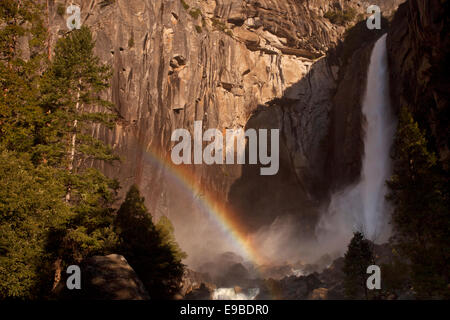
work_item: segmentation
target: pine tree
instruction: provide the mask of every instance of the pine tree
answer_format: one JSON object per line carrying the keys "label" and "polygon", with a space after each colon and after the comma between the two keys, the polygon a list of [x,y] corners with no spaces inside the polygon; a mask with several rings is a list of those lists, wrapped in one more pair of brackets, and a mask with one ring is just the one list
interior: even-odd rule
{"label": "pine tree", "polygon": [[66,194],[65,199],[72,207],[75,216],[65,225],[52,231],[52,243],[59,243],[56,265],[55,284],[60,280],[60,272],[64,265],[74,262],[79,262],[82,258],[95,254],[110,253],[115,246],[117,239],[112,226],[113,216],[112,204],[119,186],[117,182],[106,177],[97,170],[91,167],[95,161],[111,161],[116,159],[109,146],[92,136],[93,125],[113,126],[115,117],[111,104],[100,97],[108,87],[111,73],[110,67],[100,62],[93,52],[95,44],[89,27],[83,27],[79,30],[74,30],[57,42],[53,58],[41,81],[42,96],[40,104],[45,113],[46,124],[40,132],[39,143],[35,148],[35,159],[43,159],[50,165],[60,168],[65,175]]}
{"label": "pine tree", "polygon": [[125,200],[121,206],[117,214],[116,223],[120,237],[122,253],[136,272],[146,287],[152,299],[172,298],[174,294],[178,292],[184,270],[184,267],[180,259],[180,252],[172,250],[175,245],[169,239],[166,233],[162,236],[153,223],[152,218],[145,207],[144,198],[140,196],[139,190],[136,186],[132,186],[128,192]]}
{"label": "pine tree", "polygon": [[0,178],[0,298],[37,298],[43,295],[51,282],[51,255],[47,250],[47,239],[50,229],[64,223],[71,215],[69,208],[61,201],[64,191],[63,179],[59,171],[44,164],[35,166],[32,161],[32,151],[37,142],[37,133],[44,124],[44,114],[39,105],[39,84],[41,72],[44,64],[42,52],[44,47],[45,34],[39,5],[35,1],[23,0],[5,0],[0,3]]}
{"label": "pine tree", "polygon": [[400,252],[410,263],[413,286],[418,298],[425,298],[449,296],[450,272],[448,267],[450,263],[450,222],[448,180],[438,166],[436,156],[428,150],[427,141],[424,134],[407,109],[403,108],[400,113],[398,127],[394,147],[394,172],[388,184],[390,191],[388,198],[394,206],[394,211],[392,217],[395,233],[394,241]]}
{"label": "pine tree", "polygon": [[[9,0],[0,1],[0,127],[0,143],[9,149],[21,152],[28,152],[35,144],[36,131],[42,122],[42,114],[38,104],[38,85],[43,57],[41,53],[44,45],[45,33],[38,6],[32,1],[26,0],[21,1]],[[28,53],[22,51],[27,48]]]}
{"label": "pine tree", "polygon": [[59,282],[61,270],[67,265],[94,254],[107,254],[115,251],[119,239],[113,229],[114,211],[111,207],[119,184],[90,167],[94,160],[111,160],[115,158],[108,146],[93,137],[90,133],[93,124],[100,123],[110,126],[115,117],[110,111],[112,105],[100,98],[103,90],[107,88],[110,74],[109,67],[100,63],[93,53],[94,42],[88,28],[76,31],[59,40],[53,61],[45,61],[45,43],[47,36],[42,21],[42,8],[33,0],[3,0],[0,4],[0,199],[0,298],[39,298],[48,297],[52,284]]}
{"label": "pine tree", "polygon": [[[93,52],[95,43],[88,27],[84,26],[79,30],[74,30],[65,37],[58,40],[55,50],[55,55],[49,68],[43,77],[42,86],[42,98],[41,105],[48,116],[48,128],[43,135],[43,145],[40,152],[49,155],[53,155],[51,162],[64,164],[70,173],[77,173],[79,169],[90,164],[95,160],[104,160],[108,161],[118,159],[112,153],[110,148],[98,139],[93,138],[91,132],[93,124],[102,124],[109,127],[113,126],[116,117],[112,109],[112,104],[102,99],[101,95],[108,88],[111,75],[110,67],[100,62]],[[70,200],[70,192],[68,192],[68,200]]]}
{"label": "pine tree", "polygon": [[381,276],[383,294],[388,297],[393,294],[396,297],[406,293],[409,294],[411,287],[409,273],[410,275],[410,269],[406,259],[405,259],[398,254],[397,250],[394,249],[392,250],[393,256],[392,260],[387,262],[380,265],[382,278]]}
{"label": "pine tree", "polygon": [[359,232],[355,232],[344,257],[344,266],[343,270],[345,275],[344,283],[345,293],[348,298],[357,299],[364,297],[368,300],[369,296],[366,283],[367,279],[367,267],[373,264],[374,260],[372,244],[366,239],[363,234]]}
{"label": "pine tree", "polygon": [[158,221],[156,228],[160,235],[162,244],[170,248],[175,259],[181,263],[183,259],[187,258],[187,254],[181,249],[176,241],[174,233],[175,230],[173,225],[169,218],[163,215]]}
{"label": "pine tree", "polygon": [[34,167],[28,155],[20,154],[0,148],[0,299],[12,298],[29,299],[34,299],[44,296],[49,290],[52,283],[52,254],[47,249],[47,240],[51,229],[62,225],[71,215],[70,209],[63,200],[65,192],[64,183],[59,183],[60,175],[58,171],[47,166]]}

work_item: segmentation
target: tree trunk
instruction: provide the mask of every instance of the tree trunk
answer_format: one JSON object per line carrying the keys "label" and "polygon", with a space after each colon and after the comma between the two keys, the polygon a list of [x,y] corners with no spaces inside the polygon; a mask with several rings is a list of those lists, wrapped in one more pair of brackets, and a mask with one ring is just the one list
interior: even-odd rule
{"label": "tree trunk", "polygon": [[[74,132],[72,135],[71,150],[69,156],[69,161],[68,170],[71,174],[73,172],[74,166],[75,155],[76,145],[77,132],[76,132],[78,124],[78,122],[76,118],[73,123]],[[80,79],[77,91],[77,98],[75,110],[75,114],[77,115],[80,107],[80,97],[81,85],[81,81]],[[70,196],[71,189],[69,184],[66,196],[66,202],[70,201],[71,194]]]}
{"label": "tree trunk", "polygon": [[51,38],[50,21],[50,13],[49,4],[49,0],[46,1],[47,17],[47,28],[48,38],[47,42],[48,50],[48,59],[50,62],[51,58]]}
{"label": "tree trunk", "polygon": [[[10,59],[8,59],[8,66],[11,71],[12,69],[12,63],[11,63],[14,58],[16,51],[16,46],[17,38],[15,34],[12,37],[12,39],[9,45],[10,57]],[[19,0],[17,3],[17,9],[19,12],[21,5],[21,0]],[[17,25],[17,20],[15,16],[13,19],[14,26],[15,25]]]}

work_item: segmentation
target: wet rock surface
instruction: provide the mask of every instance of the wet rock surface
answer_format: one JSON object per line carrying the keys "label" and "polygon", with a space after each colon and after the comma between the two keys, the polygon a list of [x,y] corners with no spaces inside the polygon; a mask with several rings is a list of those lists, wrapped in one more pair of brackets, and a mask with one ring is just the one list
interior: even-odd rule
{"label": "wet rock surface", "polygon": [[206,294],[207,291],[210,296],[212,291],[215,287],[212,283],[211,275],[204,273],[196,272],[190,269],[186,269],[182,279],[182,284],[181,289],[179,294],[181,298],[184,297],[187,299],[196,299],[196,297]]}
{"label": "wet rock surface", "polygon": [[[185,295],[184,299],[204,299],[208,297],[220,296],[221,290],[227,293],[229,297],[237,297],[242,292],[246,298],[252,297],[257,300],[276,299],[305,300],[339,300],[346,299],[344,283],[345,275],[343,271],[344,265],[344,257],[339,257],[333,260],[329,256],[325,256],[315,265],[302,264],[271,266],[259,266],[256,271],[251,266],[243,264],[231,265],[223,270],[222,277],[214,278],[207,278],[209,282],[199,280],[195,288]],[[382,267],[395,261],[395,254],[393,248],[387,244],[373,244],[375,264]],[[395,294],[381,290],[376,290],[373,294],[373,299],[413,299],[413,293],[407,285]],[[257,292],[256,296],[251,296],[250,292]],[[224,281],[227,277],[228,281]]]}

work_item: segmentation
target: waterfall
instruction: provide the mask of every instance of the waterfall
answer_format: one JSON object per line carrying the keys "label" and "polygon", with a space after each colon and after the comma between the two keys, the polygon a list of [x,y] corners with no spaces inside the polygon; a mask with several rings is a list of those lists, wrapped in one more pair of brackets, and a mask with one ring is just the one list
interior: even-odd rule
{"label": "waterfall", "polygon": [[320,246],[324,246],[328,249],[339,251],[346,247],[354,231],[362,231],[368,239],[380,242],[386,240],[390,233],[388,209],[385,197],[387,191],[385,182],[389,177],[391,169],[391,164],[389,152],[393,141],[396,123],[392,115],[389,100],[389,80],[386,44],[386,35],[383,35],[376,43],[373,49],[368,70],[366,91],[364,96],[362,111],[365,119],[364,128],[364,152],[360,180],[355,184],[334,194],[318,225],[316,232]]}
{"label": "waterfall", "polygon": [[367,122],[365,131],[364,150],[364,155],[362,169],[361,180],[358,186],[361,192],[363,208],[363,230],[367,238],[374,239],[378,236],[382,236],[387,227],[385,195],[387,190],[385,181],[389,178],[391,161],[389,154],[395,131],[395,122],[392,118],[389,97],[389,80],[386,45],[386,35],[383,35],[376,43],[372,53],[368,74],[366,92],[363,104],[363,113]]}
{"label": "waterfall", "polygon": [[214,290],[212,296],[212,300],[255,300],[255,299],[258,295],[260,291],[259,288],[251,288],[242,292],[236,292],[236,288],[219,288]]}

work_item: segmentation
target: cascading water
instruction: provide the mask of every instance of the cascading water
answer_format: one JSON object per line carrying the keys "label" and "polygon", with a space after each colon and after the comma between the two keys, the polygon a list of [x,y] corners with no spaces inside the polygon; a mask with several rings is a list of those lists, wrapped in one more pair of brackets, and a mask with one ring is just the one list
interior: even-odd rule
{"label": "cascading water", "polygon": [[368,71],[366,92],[364,98],[362,111],[366,120],[365,125],[364,152],[361,175],[359,182],[340,192],[334,194],[327,210],[321,219],[316,230],[320,246],[324,246],[327,250],[334,251],[342,250],[348,242],[354,231],[362,231],[369,240],[380,241],[386,240],[389,233],[388,215],[386,214],[388,210],[385,199],[386,189],[385,181],[390,177],[390,158],[389,151],[391,147],[395,130],[395,121],[391,113],[389,101],[389,85],[386,40],[385,34],[376,43],[372,52]]}
{"label": "cascading water", "polygon": [[212,299],[215,300],[254,300],[258,295],[260,291],[259,288],[253,288],[249,289],[245,292],[236,292],[235,288],[217,288],[219,289],[215,289],[212,295]]}
{"label": "cascading water", "polygon": [[[395,131],[395,121],[391,113],[389,101],[389,83],[386,44],[386,35],[383,35],[376,43],[373,49],[368,70],[366,91],[364,96],[362,112],[365,118],[364,127],[364,151],[360,179],[357,183],[333,195],[330,204],[320,219],[316,232],[319,247],[313,245],[308,249],[312,257],[319,258],[325,253],[342,254],[349,242],[354,231],[362,231],[368,239],[378,242],[386,241],[390,233],[388,221],[388,208],[385,200],[386,188],[385,182],[389,177],[391,169],[390,154],[389,154]],[[216,300],[225,299],[240,299],[251,300],[257,298],[260,289],[256,288],[237,291],[233,288],[216,288],[211,297]],[[301,275],[303,270],[293,270],[295,276]]]}
{"label": "cascading water", "polygon": [[395,127],[395,122],[391,114],[389,99],[389,81],[387,57],[386,42],[386,35],[384,35],[377,42],[373,50],[370,63],[366,92],[363,105],[363,113],[367,121],[365,136],[365,141],[364,156],[361,179],[359,186],[361,190],[363,209],[363,224],[365,235],[370,239],[374,239],[378,236],[382,236],[385,233],[387,226],[386,216],[383,214],[386,212],[385,195],[387,190],[385,181],[389,178],[391,161],[389,153],[393,139]]}

